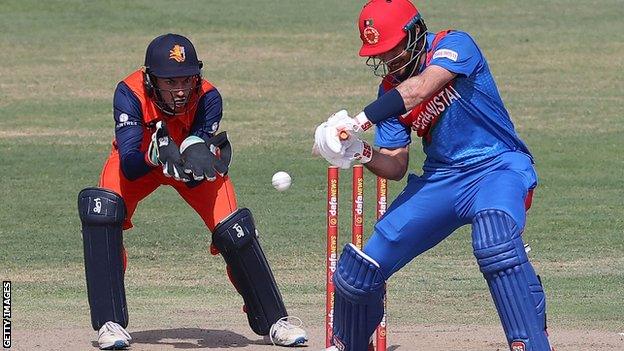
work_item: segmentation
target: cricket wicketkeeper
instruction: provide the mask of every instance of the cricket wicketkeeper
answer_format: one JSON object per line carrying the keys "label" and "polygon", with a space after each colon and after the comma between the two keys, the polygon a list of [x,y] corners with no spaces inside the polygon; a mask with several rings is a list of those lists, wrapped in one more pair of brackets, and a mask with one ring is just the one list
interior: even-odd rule
{"label": "cricket wicketkeeper", "polygon": [[201,76],[202,62],[198,60],[194,46],[187,38],[176,34],[167,34],[155,38],[147,48],[144,67],[132,73],[117,85],[114,98],[115,135],[110,155],[106,161],[97,187],[86,188],[79,193],[78,205],[82,228],[87,286],[92,325],[98,331],[98,342],[101,349],[116,349],[128,347],[131,338],[127,331],[128,319],[124,282],[127,257],[123,244],[123,231],[132,227],[131,218],[139,202],[163,184],[173,187],[188,204],[199,214],[212,234],[211,253],[222,255],[226,261],[229,278],[243,298],[249,323],[255,333],[269,337],[274,344],[284,346],[300,345],[307,341],[306,331],[290,322],[280,293],[257,237],[257,232],[251,212],[245,208],[238,208],[235,192],[231,180],[227,175],[231,156],[231,147],[225,132],[217,133],[222,116],[222,99],[217,89]]}

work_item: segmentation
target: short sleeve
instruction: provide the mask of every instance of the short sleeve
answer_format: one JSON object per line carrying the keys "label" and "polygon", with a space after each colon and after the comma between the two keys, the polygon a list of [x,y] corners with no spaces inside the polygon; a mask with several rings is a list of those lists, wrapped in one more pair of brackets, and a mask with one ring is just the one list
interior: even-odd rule
{"label": "short sleeve", "polygon": [[469,76],[476,72],[483,64],[483,55],[473,39],[467,33],[459,31],[453,31],[441,39],[435,48],[429,65],[435,65],[446,69],[451,72],[465,76]]}

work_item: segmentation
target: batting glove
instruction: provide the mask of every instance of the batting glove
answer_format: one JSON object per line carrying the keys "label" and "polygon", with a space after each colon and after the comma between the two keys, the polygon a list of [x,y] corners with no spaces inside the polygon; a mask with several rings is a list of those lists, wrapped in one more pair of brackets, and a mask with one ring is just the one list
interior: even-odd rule
{"label": "batting glove", "polygon": [[315,155],[320,155],[333,165],[345,169],[351,168],[352,163],[356,160],[363,164],[369,162],[372,157],[372,147],[366,142],[358,138],[357,134],[350,132],[346,132],[346,139],[337,141],[340,143],[340,150],[336,153],[328,144],[328,140],[335,142],[334,137],[335,131],[328,124],[328,122],[324,122],[316,128],[315,137],[315,143],[312,152]]}

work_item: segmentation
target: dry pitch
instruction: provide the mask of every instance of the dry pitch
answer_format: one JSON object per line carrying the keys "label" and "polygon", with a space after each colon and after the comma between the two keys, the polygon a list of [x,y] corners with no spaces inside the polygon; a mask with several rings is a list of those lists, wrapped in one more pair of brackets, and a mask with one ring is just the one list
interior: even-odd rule
{"label": "dry pitch", "polygon": [[[216,328],[129,329],[134,339],[130,350],[143,350],[258,350],[262,351],[287,349],[269,345],[243,325],[238,327]],[[502,330],[498,327],[471,327],[456,325],[439,326],[417,325],[409,327],[403,326],[391,329],[388,351],[453,351],[508,350],[502,341],[503,337]],[[15,332],[13,350],[97,350],[94,339],[95,333],[90,328],[78,329],[41,330],[29,332]],[[551,342],[557,351],[609,351],[622,350],[624,346],[624,335],[608,332],[564,329],[551,331]],[[308,347],[298,348],[304,350],[321,350],[324,342],[323,328],[307,328],[310,339]]]}

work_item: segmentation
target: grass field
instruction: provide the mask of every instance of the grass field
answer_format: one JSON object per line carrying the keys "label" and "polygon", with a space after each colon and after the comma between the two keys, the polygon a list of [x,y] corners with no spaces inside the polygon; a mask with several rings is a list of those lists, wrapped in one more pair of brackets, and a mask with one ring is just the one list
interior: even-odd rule
{"label": "grass field", "polygon": [[[145,46],[155,36],[172,31],[190,36],[205,64],[204,76],[218,87],[225,100],[223,130],[228,130],[235,152],[231,174],[241,204],[253,210],[264,247],[291,313],[302,317],[308,327],[321,329],[324,309],[325,162],[310,155],[314,127],[341,107],[355,113],[375,96],[377,81],[357,56],[359,41],[355,23],[362,1],[219,0],[206,2],[123,1],[0,1],[0,199],[0,275],[13,282],[13,324],[16,349],[43,331],[61,326],[65,334],[74,329],[91,335],[76,198],[78,190],[96,183],[113,134],[111,103],[115,84],[143,63]],[[624,157],[624,80],[623,0],[573,1],[446,0],[417,2],[431,31],[454,27],[470,32],[482,47],[519,132],[535,154],[540,180],[524,237],[533,246],[532,260],[543,278],[547,292],[551,333],[556,340],[558,330],[595,331],[606,338],[593,341],[592,350],[624,350],[624,282]],[[135,228],[124,235],[129,257],[126,285],[132,330],[186,328],[245,329],[247,321],[240,312],[241,301],[225,277],[222,259],[208,255],[209,235],[202,222],[172,189],[162,188],[141,204],[134,218]],[[389,301],[390,345],[394,328],[408,331],[411,326],[455,325],[496,330],[489,340],[493,349],[504,345],[496,314],[471,252],[469,231],[465,227],[437,247],[418,258],[390,280]],[[295,180],[290,190],[279,194],[269,185],[272,173],[286,169]],[[367,217],[373,216],[373,177],[367,173]],[[423,157],[417,142],[412,148],[411,168],[418,174]],[[423,345],[394,344],[394,350],[425,349]],[[399,192],[403,183],[391,183],[392,195]],[[346,215],[350,204],[345,195],[341,210]],[[565,344],[557,350],[586,349]],[[61,347],[84,350],[91,344]],[[342,194],[348,195],[347,181],[343,181]],[[348,219],[343,215],[342,228],[348,228]],[[220,347],[206,344],[188,348]]]}

